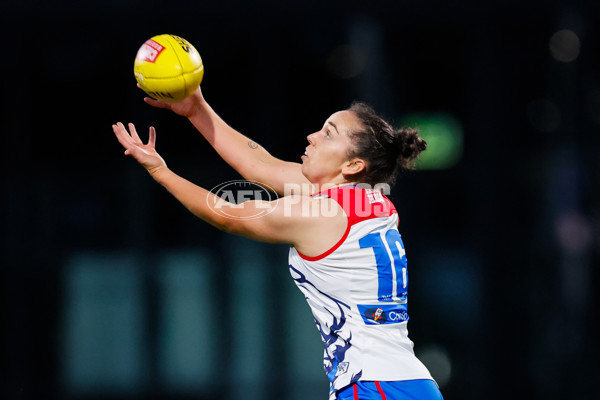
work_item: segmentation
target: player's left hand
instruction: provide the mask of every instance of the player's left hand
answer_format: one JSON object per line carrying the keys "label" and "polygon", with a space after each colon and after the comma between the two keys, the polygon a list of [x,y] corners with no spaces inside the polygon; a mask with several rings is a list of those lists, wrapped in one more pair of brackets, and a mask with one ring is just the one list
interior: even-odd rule
{"label": "player's left hand", "polygon": [[155,127],[150,127],[148,143],[144,144],[137,133],[135,126],[131,123],[128,124],[129,132],[121,122],[112,125],[113,130],[118,140],[125,149],[124,155],[131,156],[152,174],[163,168],[166,168],[166,163],[159,154],[155,151],[156,135]]}

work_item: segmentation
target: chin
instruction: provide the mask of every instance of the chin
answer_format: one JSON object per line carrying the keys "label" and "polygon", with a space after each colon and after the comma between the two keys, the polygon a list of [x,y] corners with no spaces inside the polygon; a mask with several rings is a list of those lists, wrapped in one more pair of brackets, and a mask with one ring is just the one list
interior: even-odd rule
{"label": "chin", "polygon": [[315,180],[313,178],[310,173],[309,168],[305,167],[305,166],[303,163],[301,170],[301,171],[303,175],[311,184],[315,184]]}
{"label": "chin", "polygon": [[304,176],[308,179],[309,179],[308,175],[307,174],[308,171],[307,170],[308,168],[304,162],[301,165],[301,171]]}

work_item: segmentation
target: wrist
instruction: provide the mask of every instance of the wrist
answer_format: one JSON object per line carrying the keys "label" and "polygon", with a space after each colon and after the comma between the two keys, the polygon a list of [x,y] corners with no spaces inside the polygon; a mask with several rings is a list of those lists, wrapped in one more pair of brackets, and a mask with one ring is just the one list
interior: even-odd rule
{"label": "wrist", "polygon": [[208,105],[204,99],[202,98],[196,98],[192,105],[189,109],[187,114],[186,117],[192,122],[204,113],[206,108]]}
{"label": "wrist", "polygon": [[164,164],[159,166],[147,169],[148,173],[158,182],[161,183],[170,172],[170,171],[166,165],[167,164]]}

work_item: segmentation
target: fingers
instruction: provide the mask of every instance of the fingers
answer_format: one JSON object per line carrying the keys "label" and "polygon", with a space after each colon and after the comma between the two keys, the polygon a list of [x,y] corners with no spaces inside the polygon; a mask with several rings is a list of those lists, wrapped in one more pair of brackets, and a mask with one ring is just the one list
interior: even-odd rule
{"label": "fingers", "polygon": [[134,142],[142,143],[142,141],[137,133],[136,129],[133,123],[129,123],[128,125],[131,136],[133,138]]}
{"label": "fingers", "polygon": [[[170,108],[169,104],[165,102],[161,101],[148,97],[144,97],[144,101],[152,106],[159,108]],[[138,88],[143,90],[142,86],[138,83],[136,83],[137,87]]]}
{"label": "fingers", "polygon": [[[129,128],[129,132],[121,122],[116,122],[118,123],[112,125],[113,131],[121,145],[127,149],[125,153],[127,155],[131,155],[131,149],[135,146],[144,146],[144,144],[140,138],[133,123],[128,124]],[[153,148],[155,147],[156,139],[156,131],[154,127],[150,127],[149,134],[149,139],[147,145]]]}
{"label": "fingers", "polygon": [[169,109],[170,107],[169,103],[162,101],[156,100],[149,97],[144,97],[144,101],[148,104],[154,107],[161,108],[165,108]]}
{"label": "fingers", "polygon": [[121,122],[116,123],[118,124],[112,124],[113,131],[115,134],[119,142],[123,147],[128,148],[132,145],[134,145],[133,140]]}
{"label": "fingers", "polygon": [[153,148],[155,147],[156,139],[156,131],[154,127],[152,125],[149,129],[149,138],[148,145],[152,147]]}

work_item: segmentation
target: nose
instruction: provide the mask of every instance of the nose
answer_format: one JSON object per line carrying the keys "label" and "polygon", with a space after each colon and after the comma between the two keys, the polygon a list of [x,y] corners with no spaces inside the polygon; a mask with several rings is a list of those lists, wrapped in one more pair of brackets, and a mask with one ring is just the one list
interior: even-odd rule
{"label": "nose", "polygon": [[307,136],[307,138],[308,142],[312,145],[314,144],[315,138],[316,133],[312,133]]}

